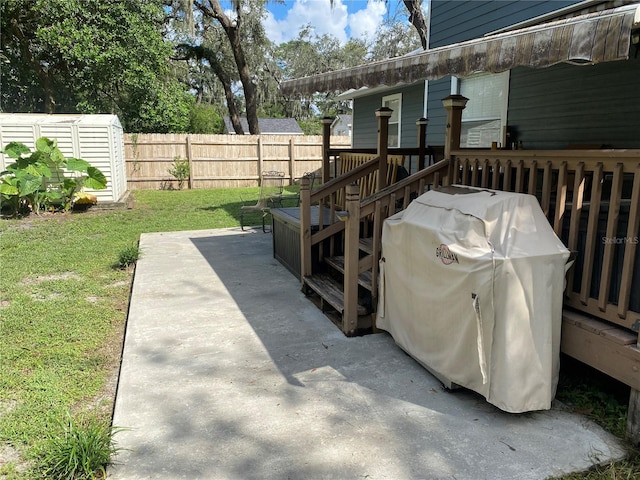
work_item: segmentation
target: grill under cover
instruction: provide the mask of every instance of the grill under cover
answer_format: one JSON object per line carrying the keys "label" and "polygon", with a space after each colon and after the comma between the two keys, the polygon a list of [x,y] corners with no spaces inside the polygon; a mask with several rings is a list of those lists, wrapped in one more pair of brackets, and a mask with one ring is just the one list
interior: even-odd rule
{"label": "grill under cover", "polygon": [[513,413],[549,409],[555,394],[558,377],[562,305],[565,271],[569,252],[553,231],[534,196],[522,194],[454,186],[444,190],[427,192],[412,202],[407,209],[387,219],[383,227],[381,272],[377,326],[391,334],[398,345],[448,385],[459,385],[477,392],[500,409]]}

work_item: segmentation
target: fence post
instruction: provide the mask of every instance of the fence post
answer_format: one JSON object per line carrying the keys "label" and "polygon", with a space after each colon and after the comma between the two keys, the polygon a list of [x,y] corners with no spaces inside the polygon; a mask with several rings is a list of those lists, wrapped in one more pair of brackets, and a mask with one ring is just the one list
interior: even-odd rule
{"label": "fence post", "polygon": [[330,180],[330,160],[329,156],[330,142],[330,128],[333,121],[333,117],[322,117],[321,122],[323,127],[322,140],[322,156],[323,160],[322,175],[322,182],[325,183]]}
{"label": "fence post", "polygon": [[342,328],[345,335],[350,336],[356,333],[358,318],[358,288],[360,211],[359,187],[356,183],[346,186],[346,210],[348,213],[346,220],[345,230],[344,291],[344,309],[342,319]]}
{"label": "fence post", "polygon": [[289,176],[290,180],[289,181],[289,185],[293,185],[295,176],[295,153],[294,155],[295,142],[294,137],[291,137],[289,141]]}
{"label": "fence post", "polygon": [[377,191],[379,191],[386,187],[387,171],[388,165],[387,161],[388,143],[388,126],[389,120],[393,112],[393,110],[387,107],[381,107],[375,111],[375,114],[378,119],[378,134],[377,153],[379,157],[379,163],[377,183]]}
{"label": "fence post", "polygon": [[418,128],[418,151],[419,149],[418,158],[419,156],[418,165],[418,169],[419,171],[425,168],[426,141],[426,135],[427,127],[429,120],[423,117],[415,121]]}
{"label": "fence post", "polygon": [[192,153],[191,138],[189,134],[187,134],[186,139],[186,153],[189,169],[188,188],[193,190],[193,168]]}
{"label": "fence post", "polygon": [[447,113],[447,117],[446,132],[444,150],[444,158],[449,161],[449,165],[448,184],[451,184],[453,180],[453,163],[451,160],[451,152],[460,148],[461,121],[462,111],[465,107],[468,99],[462,95],[455,94],[445,97],[442,101],[443,105]]}
{"label": "fence post", "polygon": [[263,148],[262,137],[258,135],[258,185],[262,184],[261,183],[263,168]]}

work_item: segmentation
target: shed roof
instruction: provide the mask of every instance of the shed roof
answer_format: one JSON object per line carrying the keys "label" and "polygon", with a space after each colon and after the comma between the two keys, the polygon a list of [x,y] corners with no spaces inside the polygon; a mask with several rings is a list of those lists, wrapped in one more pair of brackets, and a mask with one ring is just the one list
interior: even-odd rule
{"label": "shed roof", "polygon": [[[304,133],[294,118],[258,118],[260,133],[263,134],[292,134],[301,135]],[[235,133],[233,126],[229,117],[224,117],[225,131],[231,134]],[[245,133],[249,133],[249,128],[247,120],[245,117],[241,117],[240,119],[243,130]]]}
{"label": "shed roof", "polygon": [[310,94],[315,92],[356,90],[361,88],[409,84],[424,80],[433,80],[449,75],[464,77],[479,72],[502,72],[518,66],[545,67],[564,62],[591,64],[610,61],[628,59],[631,42],[631,30],[640,25],[640,6],[636,3],[615,8],[513,30],[403,56],[312,76],[282,82],[281,91],[285,94]]}
{"label": "shed roof", "polygon": [[109,114],[55,114],[33,113],[0,113],[0,124],[4,125],[47,124],[54,124],[58,123],[69,124],[115,125],[121,126],[117,115]]}

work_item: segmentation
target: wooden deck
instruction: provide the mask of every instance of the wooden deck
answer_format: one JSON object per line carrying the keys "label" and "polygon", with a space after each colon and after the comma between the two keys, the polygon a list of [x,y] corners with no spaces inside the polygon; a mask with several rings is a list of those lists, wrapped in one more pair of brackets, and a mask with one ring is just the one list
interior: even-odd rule
{"label": "wooden deck", "polygon": [[[640,257],[637,253],[640,218],[640,151],[621,150],[573,151],[474,151],[452,150],[450,160],[444,160],[365,198],[359,198],[360,188],[354,185],[345,195],[344,211],[331,222],[318,228],[305,227],[305,205],[313,204],[329,212],[336,211],[334,192],[371,173],[372,165],[362,164],[349,175],[337,178],[317,192],[301,191],[300,231],[309,231],[301,236],[301,277],[303,285],[314,283],[314,289],[342,314],[342,328],[346,335],[361,330],[363,290],[371,293],[366,306],[375,312],[382,223],[390,215],[407,206],[413,198],[427,190],[450,184],[457,184],[524,193],[535,195],[556,233],[576,255],[576,262],[568,274],[561,347],[563,352],[632,387],[632,406],[640,386],[640,349],[637,344],[640,324]],[[317,282],[304,280],[314,276],[319,264],[338,272],[343,281],[340,291]],[[312,255],[309,249],[322,241],[330,245]],[[364,252],[361,239],[367,237],[368,251]],[[308,264],[305,270],[305,250]],[[638,429],[630,425],[631,432]]]}

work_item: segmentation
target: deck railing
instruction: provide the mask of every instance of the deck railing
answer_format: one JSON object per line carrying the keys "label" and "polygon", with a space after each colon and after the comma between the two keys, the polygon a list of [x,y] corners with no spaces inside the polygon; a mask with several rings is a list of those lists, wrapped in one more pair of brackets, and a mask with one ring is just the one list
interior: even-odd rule
{"label": "deck railing", "polygon": [[[301,204],[304,210],[313,203],[330,211],[332,221],[311,234],[310,214],[301,212],[303,275],[311,275],[311,246],[331,238],[330,255],[344,254],[344,309],[342,315],[342,329],[348,336],[358,329],[358,275],[371,269],[371,291],[374,310],[377,302],[378,272],[377,263],[381,253],[381,235],[383,221],[397,210],[406,208],[412,199],[424,192],[441,185],[460,184],[476,187],[532,194],[536,197],[555,232],[574,254],[574,263],[568,272],[564,303],[562,345],[563,352],[607,374],[631,387],[627,430],[634,442],[640,442],[640,338],[640,252],[640,150],[495,151],[491,150],[452,150],[450,157],[364,198],[360,198],[360,188],[352,183],[373,173],[378,168],[376,159],[355,168],[349,175],[332,180],[315,193],[302,187]],[[371,255],[362,255],[358,245],[363,233],[371,237]],[[333,200],[340,188],[345,189],[345,212],[338,213]]]}
{"label": "deck railing", "polygon": [[468,151],[452,151],[453,171],[453,182],[473,186],[532,194],[537,197],[543,210],[556,233],[576,256],[574,266],[568,271],[565,305],[637,332],[640,326],[640,257],[638,253],[640,214],[640,150],[494,151],[484,150]]}

